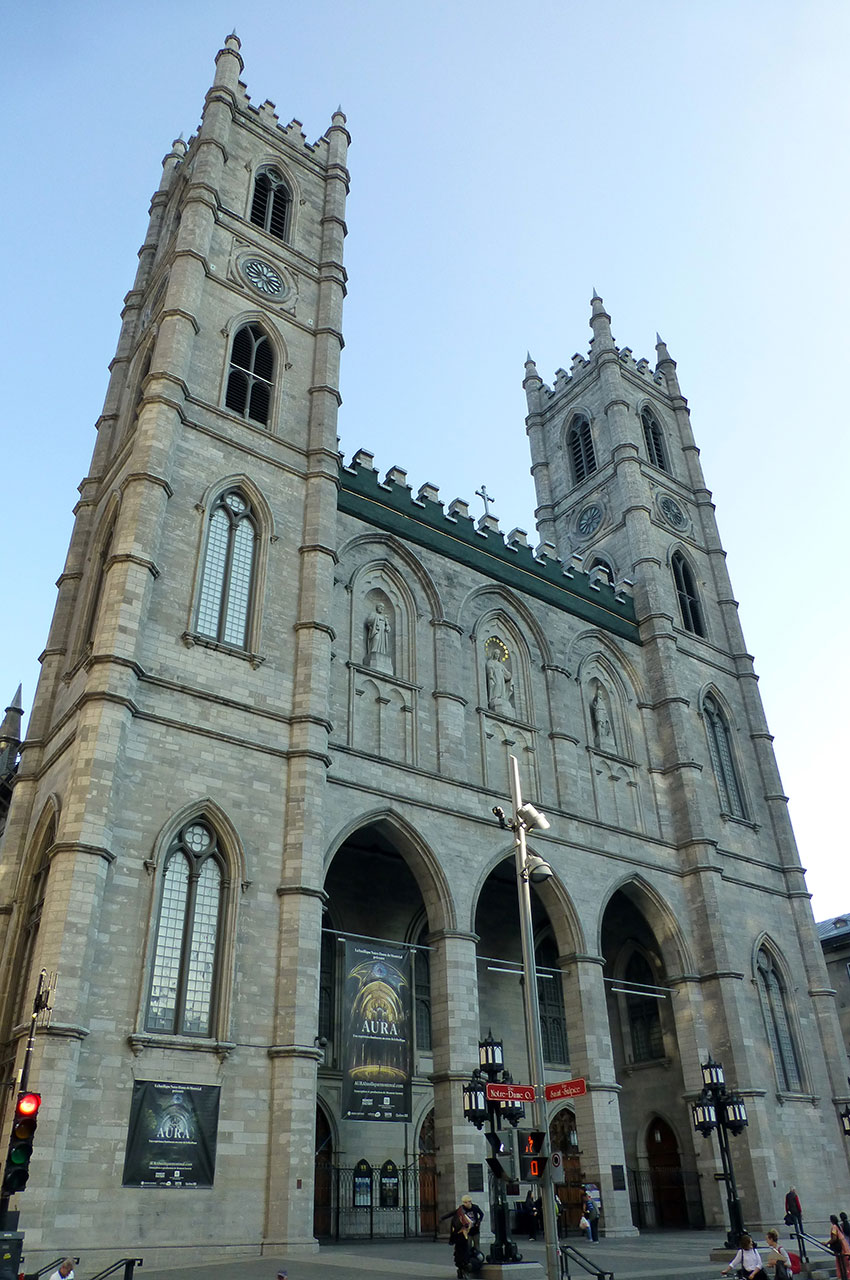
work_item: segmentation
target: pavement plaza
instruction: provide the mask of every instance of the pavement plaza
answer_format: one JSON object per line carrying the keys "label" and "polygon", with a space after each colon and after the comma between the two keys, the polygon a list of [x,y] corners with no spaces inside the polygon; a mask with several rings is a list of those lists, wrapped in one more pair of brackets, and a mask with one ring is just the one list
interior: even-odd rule
{"label": "pavement plaza", "polygon": [[[279,1254],[195,1265],[189,1262],[169,1269],[145,1269],[137,1273],[137,1280],[227,1280],[238,1275],[241,1280],[275,1280],[279,1270],[286,1270],[288,1280],[361,1280],[365,1272],[377,1276],[403,1276],[415,1280],[453,1280],[455,1273],[450,1246],[441,1241],[384,1240],[360,1243],[350,1241],[321,1247],[317,1254],[293,1257]],[[710,1251],[722,1244],[722,1230],[707,1231],[669,1232],[625,1239],[603,1239],[596,1245],[586,1245],[577,1238],[571,1240],[598,1269],[613,1272],[616,1280],[651,1280],[664,1277],[687,1277],[691,1280],[718,1280],[723,1264],[709,1259]],[[524,1261],[545,1264],[543,1243],[517,1240]],[[571,1262],[571,1277],[576,1280],[589,1274]]]}

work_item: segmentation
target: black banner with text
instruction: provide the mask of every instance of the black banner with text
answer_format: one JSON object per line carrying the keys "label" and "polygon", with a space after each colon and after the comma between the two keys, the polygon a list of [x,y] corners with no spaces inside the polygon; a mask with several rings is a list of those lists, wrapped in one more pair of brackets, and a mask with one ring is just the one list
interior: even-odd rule
{"label": "black banner with text", "polygon": [[122,1185],[126,1187],[148,1188],[195,1189],[212,1187],[214,1180],[220,1086],[137,1080],[134,1084]]}
{"label": "black banner with text", "polygon": [[411,1080],[412,1044],[411,953],[406,947],[350,940],[345,942],[344,1051],[342,1114],[348,1119],[408,1122],[411,1118]]}

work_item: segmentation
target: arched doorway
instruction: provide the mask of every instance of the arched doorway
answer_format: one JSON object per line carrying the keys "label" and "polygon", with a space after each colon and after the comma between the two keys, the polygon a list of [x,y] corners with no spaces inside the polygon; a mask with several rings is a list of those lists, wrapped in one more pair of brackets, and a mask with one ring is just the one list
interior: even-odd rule
{"label": "arched doorway", "polygon": [[659,1228],[684,1228],[690,1225],[680,1155],[675,1135],[669,1124],[661,1117],[655,1116],[650,1123],[646,1135],[646,1150],[656,1223]]}
{"label": "arched doorway", "polygon": [[418,1141],[418,1173],[419,1223],[421,1234],[436,1234],[438,1222],[437,1215],[437,1185],[434,1108],[431,1108],[424,1120],[420,1129]]}
{"label": "arched doorway", "polygon": [[581,1211],[581,1191],[585,1180],[581,1166],[581,1153],[579,1149],[575,1115],[569,1108],[564,1108],[552,1118],[549,1128],[551,1151],[560,1153],[563,1172],[563,1182],[554,1181],[555,1192],[561,1205],[559,1213],[559,1228],[577,1229]]}
{"label": "arched doorway", "polygon": [[314,1207],[314,1235],[318,1238],[329,1238],[332,1234],[333,1174],[333,1142],[330,1124],[320,1105],[316,1107]]}

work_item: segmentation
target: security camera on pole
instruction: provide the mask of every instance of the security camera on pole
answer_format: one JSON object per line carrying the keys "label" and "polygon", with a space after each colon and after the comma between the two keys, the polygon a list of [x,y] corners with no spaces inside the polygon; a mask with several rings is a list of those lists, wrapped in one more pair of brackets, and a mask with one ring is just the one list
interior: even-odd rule
{"label": "security camera on pole", "polygon": [[553,876],[552,867],[542,858],[527,851],[526,836],[529,830],[546,831],[550,826],[549,820],[531,804],[522,802],[518,762],[515,756],[510,756],[511,788],[514,817],[509,819],[499,807],[493,810],[502,828],[511,830],[515,838],[515,852],[523,962],[523,996],[526,1031],[535,1097],[532,1113],[535,1130],[544,1135],[537,1156],[541,1165],[542,1204],[548,1280],[560,1280],[559,1250],[549,1154],[549,1136],[546,1110],[544,1060],[534,952],[530,891],[530,882],[541,883]]}

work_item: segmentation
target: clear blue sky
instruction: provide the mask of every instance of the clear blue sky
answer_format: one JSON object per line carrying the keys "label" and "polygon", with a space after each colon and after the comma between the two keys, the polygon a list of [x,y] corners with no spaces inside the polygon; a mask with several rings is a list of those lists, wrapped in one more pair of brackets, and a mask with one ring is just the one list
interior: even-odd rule
{"label": "clear blue sky", "polygon": [[3,235],[7,295],[2,322],[7,396],[0,711],[21,679],[29,711],[71,527],[76,488],[88,465],[124,295],[130,287],[162,158],[176,134],[195,131],[218,47],[236,25],[252,101],[274,100],[283,123],[297,116],[310,140],[322,134],[341,102],[352,134],[341,437],[346,455],[367,446],[380,470],[404,465],[414,487],[432,480],[447,501],[487,485],[503,528],[533,528],[533,495],[524,429],[523,360],[529,348],[546,382],[588,344],[589,297],[595,286],[606,300],[616,341],[653,360],[657,328],[679,366],[770,723],[818,920],[850,906],[843,785],[850,712],[846,678],[848,449],[846,386],[850,260],[847,249],[850,8],[846,3],[712,2],[483,3],[314,0],[309,4],[35,2],[6,12]]}

